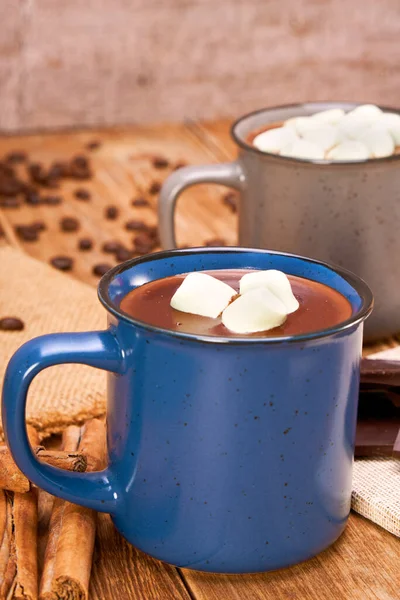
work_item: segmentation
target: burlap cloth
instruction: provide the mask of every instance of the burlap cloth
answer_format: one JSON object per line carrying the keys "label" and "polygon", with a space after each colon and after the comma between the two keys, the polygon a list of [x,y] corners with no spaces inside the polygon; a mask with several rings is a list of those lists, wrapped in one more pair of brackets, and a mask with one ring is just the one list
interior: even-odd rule
{"label": "burlap cloth", "polygon": [[[17,316],[25,322],[25,329],[20,332],[0,332],[0,391],[6,366],[10,358],[20,345],[32,338],[46,333],[82,331],[104,329],[106,325],[106,312],[97,299],[96,290],[71,278],[51,267],[9,247],[2,247],[0,251],[0,316]],[[27,407],[27,421],[40,430],[41,438],[51,433],[61,431],[66,425],[79,421],[83,421],[90,417],[103,415],[105,411],[105,393],[106,385],[105,372],[85,366],[72,364],[52,367],[37,375],[30,388]],[[0,425],[0,436],[3,440],[3,431]]]}
{"label": "burlap cloth", "polygon": [[[6,365],[13,352],[23,343],[33,337],[46,333],[103,329],[106,324],[106,314],[97,299],[95,290],[66,276],[58,271],[19,252],[6,247],[0,250],[0,316],[17,316],[23,319],[26,325],[23,332],[0,332],[0,387]],[[50,368],[38,376],[33,383],[30,390],[27,409],[27,421],[39,429],[42,436],[62,430],[66,425],[104,414],[106,385],[104,372],[81,365],[64,365]],[[382,458],[372,459],[359,459],[355,461],[353,484],[352,508],[394,534],[400,537],[400,461]],[[400,358],[400,347],[380,353],[374,357]],[[4,435],[0,428],[0,436]]]}

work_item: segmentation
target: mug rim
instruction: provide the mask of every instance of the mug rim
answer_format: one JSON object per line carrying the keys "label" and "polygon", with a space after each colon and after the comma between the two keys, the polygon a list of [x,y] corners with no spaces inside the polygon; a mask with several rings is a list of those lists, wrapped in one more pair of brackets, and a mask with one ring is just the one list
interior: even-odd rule
{"label": "mug rim", "polygon": [[[247,119],[262,113],[267,113],[274,110],[297,108],[310,108],[323,106],[327,109],[334,108],[341,108],[345,105],[350,105],[354,108],[363,104],[360,102],[304,102],[284,104],[258,109],[250,112],[236,119],[230,127],[230,134],[233,140],[238,146],[244,150],[251,151],[257,155],[276,159],[284,162],[295,163],[299,163],[304,165],[329,166],[351,167],[367,164],[373,164],[380,165],[386,162],[394,162],[400,159],[400,154],[393,154],[387,157],[363,159],[350,161],[337,161],[322,159],[307,159],[285,156],[259,150],[259,149],[243,140],[236,131],[238,126]],[[393,112],[400,115],[400,109],[376,104],[383,112]]]}
{"label": "mug rim", "polygon": [[[303,342],[329,337],[358,325],[368,317],[373,308],[373,294],[366,282],[357,275],[346,269],[325,262],[295,254],[264,249],[237,247],[227,247],[205,248],[201,247],[182,249],[165,250],[128,260],[110,269],[101,279],[98,285],[98,298],[107,311],[119,319],[129,324],[143,328],[154,333],[160,333],[174,338],[216,344],[275,344]],[[312,264],[324,267],[343,278],[356,292],[361,300],[361,305],[357,312],[335,326],[312,332],[288,336],[270,337],[263,336],[255,337],[231,337],[203,335],[181,332],[153,325],[132,317],[123,311],[114,303],[109,294],[109,285],[114,278],[137,264],[170,257],[197,254],[230,254],[247,253],[275,255],[302,260]]]}

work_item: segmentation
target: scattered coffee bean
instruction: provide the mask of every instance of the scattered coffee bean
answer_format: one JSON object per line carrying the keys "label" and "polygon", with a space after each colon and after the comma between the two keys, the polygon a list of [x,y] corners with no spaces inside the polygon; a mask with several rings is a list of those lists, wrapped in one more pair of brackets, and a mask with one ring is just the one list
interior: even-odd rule
{"label": "scattered coffee bean", "polygon": [[39,233],[38,230],[33,227],[29,225],[17,225],[16,227],[15,225],[15,230],[16,234],[20,237],[20,239],[26,242],[33,242],[37,241],[39,237]]}
{"label": "scattered coffee bean", "polygon": [[83,180],[92,178],[92,174],[88,160],[85,156],[79,155],[74,157],[71,162],[69,166],[68,172],[68,176],[74,179],[78,179]]}
{"label": "scattered coffee bean", "polygon": [[92,270],[93,274],[97,276],[102,276],[108,271],[112,268],[112,265],[105,263],[100,263],[96,265],[95,265]]}
{"label": "scattered coffee bean", "polygon": [[131,203],[133,207],[142,207],[149,206],[150,204],[148,200],[146,198],[142,197],[138,197],[138,198],[133,199]]}
{"label": "scattered coffee bean", "polygon": [[159,156],[155,156],[152,161],[152,164],[154,168],[159,169],[163,169],[168,167],[169,166],[169,162],[165,157]]}
{"label": "scattered coffee bean", "polygon": [[149,228],[148,227],[144,221],[140,220],[134,220],[134,219],[126,222],[125,227],[128,231],[145,231]]}
{"label": "scattered coffee bean", "polygon": [[27,159],[27,153],[23,151],[13,151],[9,153],[5,156],[5,161],[10,164],[17,164],[25,162]]}
{"label": "scattered coffee bean", "polygon": [[68,271],[72,269],[73,265],[73,259],[67,256],[55,256],[57,257],[53,257],[50,261],[51,265],[59,270],[64,271]]}
{"label": "scattered coffee bean", "polygon": [[20,319],[17,317],[2,317],[4,318],[0,318],[0,330],[3,331],[20,331],[24,329],[24,322]]}
{"label": "scattered coffee bean", "polygon": [[225,205],[229,207],[232,212],[235,213],[237,212],[237,196],[234,192],[229,192],[223,196],[222,200]]}
{"label": "scattered coffee bean", "polygon": [[205,246],[211,247],[215,247],[226,246],[226,241],[221,238],[214,238],[205,242]]}
{"label": "scattered coffee bean", "polygon": [[98,149],[101,145],[101,142],[98,140],[93,140],[87,143],[86,147],[89,151],[93,151]]}
{"label": "scattered coffee bean", "polygon": [[5,198],[0,198],[0,207],[3,208],[19,208],[21,204],[20,200],[18,198],[14,197],[7,197]]}
{"label": "scattered coffee bean", "polygon": [[23,183],[16,179],[10,178],[0,178],[0,195],[4,196],[11,197],[15,196],[23,191],[24,187]]}
{"label": "scattered coffee bean", "polygon": [[65,162],[57,161],[53,163],[52,163],[50,167],[48,172],[47,177],[51,179],[59,179],[63,178],[68,177],[68,173],[69,169],[68,164]]}
{"label": "scattered coffee bean", "polygon": [[91,196],[90,192],[87,190],[83,188],[78,188],[74,193],[75,197],[80,200],[84,200],[85,201],[90,200]]}
{"label": "scattered coffee bean", "polygon": [[62,231],[67,232],[72,232],[77,231],[80,227],[79,221],[76,218],[72,217],[65,217],[61,219],[60,223],[60,227]]}
{"label": "scattered coffee bean", "polygon": [[30,176],[31,181],[43,187],[54,189],[59,187],[59,177],[54,174],[50,174],[50,171],[47,173],[44,167],[41,163],[33,163],[28,166],[28,172]]}
{"label": "scattered coffee bean", "polygon": [[62,203],[62,198],[61,196],[49,195],[51,196],[46,196],[42,198],[42,200],[43,204],[55,206],[56,205],[58,205]]}
{"label": "scattered coffee bean", "polygon": [[83,238],[79,240],[78,246],[79,250],[85,251],[90,250],[93,248],[93,241],[89,238]]}
{"label": "scattered coffee bean", "polygon": [[43,222],[45,221],[37,220],[39,221],[35,221],[29,226],[33,229],[39,232],[43,231],[47,229],[46,224]]}
{"label": "scattered coffee bean", "polygon": [[181,161],[176,163],[173,170],[177,170],[184,167],[188,165],[188,163],[184,161]]}
{"label": "scattered coffee bean", "polygon": [[80,168],[85,169],[89,167],[89,162],[86,156],[82,155],[77,155],[71,160],[72,164]]}
{"label": "scattered coffee bean", "polygon": [[161,188],[161,186],[160,182],[155,181],[150,185],[149,189],[149,193],[153,195],[154,195],[160,192]]}
{"label": "scattered coffee bean", "polygon": [[134,255],[134,253],[123,247],[122,247],[116,252],[115,257],[118,262],[124,262],[127,260],[131,259]]}
{"label": "scattered coffee bean", "polygon": [[111,240],[112,241],[105,242],[102,247],[102,251],[108,253],[114,253],[118,251],[121,247],[121,243],[120,242]]}
{"label": "scattered coffee bean", "polygon": [[105,218],[110,220],[114,220],[118,217],[119,211],[117,207],[113,205],[109,205],[111,206],[106,207],[105,212]]}
{"label": "scattered coffee bean", "polygon": [[29,190],[25,192],[25,202],[30,205],[35,206],[40,204],[41,203],[41,199],[39,195],[36,191],[32,190]]}
{"label": "scattered coffee bean", "polygon": [[5,237],[5,233],[3,228],[0,223],[0,238],[1,238]]}
{"label": "scattered coffee bean", "polygon": [[134,248],[137,253],[142,254],[146,254],[150,252],[154,249],[155,245],[154,239],[147,233],[143,232],[136,236],[133,241]]}

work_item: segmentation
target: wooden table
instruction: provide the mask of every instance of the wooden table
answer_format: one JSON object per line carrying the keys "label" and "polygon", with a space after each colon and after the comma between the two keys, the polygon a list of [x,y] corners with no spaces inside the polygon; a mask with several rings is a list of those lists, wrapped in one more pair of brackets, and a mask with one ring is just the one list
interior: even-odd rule
{"label": "wooden table", "polygon": [[[90,155],[94,169],[94,177],[88,182],[65,181],[61,190],[63,201],[60,206],[24,206],[18,209],[0,209],[0,223],[5,233],[0,243],[8,243],[46,262],[56,255],[65,254],[75,258],[71,276],[95,286],[98,279],[92,272],[93,264],[110,261],[110,256],[102,251],[102,244],[113,238],[131,245],[132,234],[123,228],[127,219],[143,219],[150,224],[156,224],[156,195],[149,193],[150,183],[163,180],[177,163],[199,164],[229,160],[235,155],[235,149],[228,135],[228,122],[206,124],[192,123],[154,127],[116,129],[104,131],[76,131],[58,134],[0,138],[0,156],[14,150],[26,150],[31,160],[48,163],[69,158],[78,153]],[[251,575],[212,575],[177,569],[150,558],[125,542],[114,529],[108,516],[100,515],[96,557],[91,582],[91,599],[106,600],[123,598],[147,600],[259,600],[263,599],[320,600],[398,600],[400,596],[400,540],[356,514],[352,514],[345,532],[336,544],[312,560],[279,572]],[[223,238],[227,244],[235,244],[236,216],[221,200],[226,190],[208,185],[185,191],[179,203],[177,221],[178,240],[181,245],[200,245],[213,238]],[[16,236],[15,226],[43,219],[47,225],[38,242],[24,242]],[[77,216],[81,226],[79,232],[61,234],[59,222],[62,216]],[[94,250],[84,253],[77,250],[78,238],[91,236],[95,242]],[[119,217],[113,221],[104,219],[104,209],[112,203],[119,208]],[[90,190],[92,197],[89,201],[80,201],[72,194],[79,186]],[[152,158],[156,154],[169,159],[170,167],[162,169],[154,168]],[[149,207],[132,208],[131,200],[140,196],[149,200]],[[365,352],[396,345],[398,341],[391,339],[369,348]],[[87,143],[98,139],[102,145],[92,153],[85,150]]]}

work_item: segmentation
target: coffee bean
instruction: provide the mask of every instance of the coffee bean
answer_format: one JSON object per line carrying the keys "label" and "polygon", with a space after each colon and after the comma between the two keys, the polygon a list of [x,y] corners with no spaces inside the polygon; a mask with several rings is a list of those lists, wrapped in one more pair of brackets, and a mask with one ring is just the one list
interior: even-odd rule
{"label": "coffee bean", "polygon": [[20,239],[26,242],[33,242],[37,241],[39,236],[38,234],[38,230],[28,225],[17,225],[16,227],[15,225],[15,230],[16,234],[20,237]]}
{"label": "coffee bean", "polygon": [[128,231],[144,231],[148,229],[148,227],[144,221],[140,220],[134,220],[134,219],[126,222],[125,227]]}
{"label": "coffee bean", "polygon": [[76,166],[80,168],[84,169],[89,167],[89,162],[87,157],[83,155],[77,155],[72,159],[71,163]]}
{"label": "coffee bean", "polygon": [[78,179],[82,180],[86,179],[90,179],[92,175],[90,165],[88,160],[85,156],[80,155],[73,157],[69,165],[68,172],[68,176],[74,179]]}
{"label": "coffee bean", "polygon": [[13,151],[9,153],[8,153],[5,158],[6,162],[10,164],[17,164],[25,162],[27,159],[27,153],[23,151]]}
{"label": "coffee bean", "polygon": [[143,232],[136,236],[133,241],[134,248],[137,253],[142,254],[146,254],[150,252],[154,249],[155,245],[154,239],[147,233]]}
{"label": "coffee bean", "polygon": [[58,183],[56,179],[49,178],[42,164],[40,163],[31,163],[28,167],[28,171],[31,181],[35,183],[44,187],[48,187],[53,188],[58,187]]}
{"label": "coffee bean", "polygon": [[92,270],[93,274],[97,276],[102,276],[108,271],[112,268],[112,265],[105,263],[102,263],[95,265]]}
{"label": "coffee bean", "polygon": [[18,198],[14,197],[7,197],[5,198],[0,198],[0,207],[3,208],[19,208],[21,204],[20,200]]}
{"label": "coffee bean", "polygon": [[88,142],[86,146],[86,147],[89,151],[93,151],[98,149],[101,145],[101,142],[98,140],[93,140],[89,142]]}
{"label": "coffee bean", "polygon": [[15,196],[23,191],[23,184],[19,180],[11,178],[0,178],[0,195],[4,196],[11,197]]}
{"label": "coffee bean", "polygon": [[116,252],[115,257],[118,262],[125,262],[125,261],[130,259],[134,256],[133,252],[132,252],[127,249],[123,247],[122,247]]}
{"label": "coffee bean", "polygon": [[63,178],[68,177],[69,166],[66,162],[58,161],[53,163],[52,163],[49,169],[47,176],[50,179],[59,179]]}
{"label": "coffee bean", "polygon": [[24,329],[24,322],[20,319],[17,317],[2,317],[4,318],[0,318],[0,330],[3,331],[20,331]]}
{"label": "coffee bean", "polygon": [[226,241],[221,238],[214,238],[207,241],[206,241],[204,245],[210,247],[215,247],[226,246]]}
{"label": "coffee bean", "polygon": [[77,231],[80,227],[79,221],[76,218],[72,217],[65,217],[61,219],[60,223],[60,227],[62,231],[67,232],[72,232]]}
{"label": "coffee bean", "polygon": [[78,248],[83,251],[91,250],[93,247],[93,241],[89,238],[83,238],[81,239],[80,239],[78,244]]}
{"label": "coffee bean", "polygon": [[51,196],[46,196],[42,198],[42,203],[47,205],[51,205],[53,206],[58,205],[62,203],[62,198],[61,196],[49,195]]}
{"label": "coffee bean", "polygon": [[32,190],[28,190],[25,194],[25,202],[29,205],[35,206],[40,204],[42,201],[39,195],[36,191]]}
{"label": "coffee bean", "polygon": [[165,157],[159,156],[155,156],[152,160],[152,164],[154,168],[159,169],[163,169],[168,167],[169,166],[169,162]]}
{"label": "coffee bean", "polygon": [[102,247],[102,251],[108,253],[114,253],[118,251],[121,247],[121,246],[120,242],[110,240],[112,241],[105,242]]}
{"label": "coffee bean", "polygon": [[55,256],[57,257],[53,257],[50,261],[51,265],[59,270],[64,271],[68,271],[72,269],[73,265],[73,259],[67,256]]}
{"label": "coffee bean", "polygon": [[149,193],[153,195],[154,195],[160,192],[161,188],[161,184],[159,182],[155,181],[150,185],[149,189]]}
{"label": "coffee bean", "polygon": [[237,212],[237,202],[238,204],[237,196],[234,192],[229,192],[223,196],[222,200],[225,205],[229,207],[232,212],[235,213]]}
{"label": "coffee bean", "polygon": [[0,223],[0,238],[1,238],[5,237],[5,233],[3,228]]}
{"label": "coffee bean", "polygon": [[91,196],[90,192],[87,190],[83,188],[77,188],[79,189],[75,190],[74,194],[77,199],[87,201],[85,200],[90,200]]}
{"label": "coffee bean", "polygon": [[110,220],[114,220],[118,217],[119,211],[117,207],[113,205],[109,205],[111,206],[106,207],[105,212],[105,218]]}
{"label": "coffee bean", "polygon": [[149,206],[150,204],[148,200],[143,197],[139,197],[134,199],[133,199],[131,203],[133,207],[142,207]]}
{"label": "coffee bean", "polygon": [[46,224],[43,222],[45,221],[37,220],[39,221],[35,221],[29,226],[33,229],[39,232],[47,229]]}

